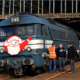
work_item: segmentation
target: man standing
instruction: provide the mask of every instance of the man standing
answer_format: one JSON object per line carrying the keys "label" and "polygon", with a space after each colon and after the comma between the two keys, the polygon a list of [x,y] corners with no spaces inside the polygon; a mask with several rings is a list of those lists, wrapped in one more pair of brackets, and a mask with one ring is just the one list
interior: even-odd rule
{"label": "man standing", "polygon": [[59,69],[61,72],[62,68],[61,70],[61,65],[63,65],[63,71],[65,71],[65,63],[66,53],[65,49],[64,49],[62,44],[60,44],[58,50],[57,48],[57,53],[59,61]]}
{"label": "man standing", "polygon": [[48,49],[49,53],[49,60],[50,58],[49,65],[49,74],[51,71],[52,62],[53,60],[53,64],[54,74],[56,74],[56,53],[55,48],[56,50],[54,42],[51,47]]}
{"label": "man standing", "polygon": [[68,58],[70,61],[71,72],[68,73],[71,73],[75,72],[75,57],[77,53],[77,52],[73,45],[72,44],[71,42],[70,45],[69,43],[70,48],[68,48]]}

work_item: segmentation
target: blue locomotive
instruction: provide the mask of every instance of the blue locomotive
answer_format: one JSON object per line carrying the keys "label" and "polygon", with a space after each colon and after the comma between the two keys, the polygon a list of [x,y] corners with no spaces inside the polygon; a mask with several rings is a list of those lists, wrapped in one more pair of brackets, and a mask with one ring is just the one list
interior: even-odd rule
{"label": "blue locomotive", "polygon": [[[0,22],[0,70],[3,70],[4,68],[8,69],[13,68],[14,70],[14,74],[17,75],[22,75],[24,71],[29,70],[34,70],[41,67],[45,68],[45,66],[47,63],[47,61],[45,57],[44,52],[46,55],[47,49],[52,45],[53,41],[56,45],[57,48],[61,42],[61,45],[62,43],[64,47],[67,51],[67,45],[70,43],[72,43],[78,50],[79,48],[78,38],[76,32],[71,29],[70,28],[63,25],[59,24],[55,22],[51,22],[51,21],[44,18],[40,16],[31,14],[29,13],[20,13]],[[32,39],[26,47],[17,55],[9,55],[4,49],[3,45],[6,39],[10,36],[12,35],[18,35],[23,41],[27,39],[30,35],[32,38]]]}

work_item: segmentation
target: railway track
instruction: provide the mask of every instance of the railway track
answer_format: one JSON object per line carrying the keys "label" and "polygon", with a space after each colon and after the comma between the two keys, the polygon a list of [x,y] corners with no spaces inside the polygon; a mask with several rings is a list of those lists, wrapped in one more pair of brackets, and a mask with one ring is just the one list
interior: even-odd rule
{"label": "railway track", "polygon": [[[15,80],[13,79],[18,80],[19,79],[23,80],[24,78],[24,80],[30,78],[41,74],[45,72],[41,72],[39,69],[38,71],[38,75],[37,73],[29,72],[25,72],[24,75],[20,76],[18,76],[16,77],[13,72],[14,71],[10,70],[11,72],[10,73],[4,72],[1,73],[0,76],[2,75],[2,77],[0,77],[0,80]],[[40,71],[40,72],[39,72],[39,71]]]}
{"label": "railway track", "polygon": [[21,80],[26,79],[30,78],[30,76],[26,76],[24,77],[18,77],[20,78],[11,77],[3,79],[4,80],[13,80],[16,79],[14,80],[23,79]]}
{"label": "railway track", "polygon": [[[19,79],[23,80],[24,79],[25,80],[32,77],[37,76],[40,74],[35,74],[28,72],[30,73],[26,72],[25,73],[25,74],[21,76],[17,77],[16,78],[11,70],[11,73],[8,74],[7,72],[0,72],[0,80],[14,80],[14,79],[18,80]],[[66,64],[66,65],[70,65],[68,64],[70,63]],[[42,74],[44,73],[39,73]],[[79,61],[80,61],[80,60],[79,59]],[[58,69],[58,68],[57,67],[57,69]],[[48,73],[48,70],[47,71]]]}
{"label": "railway track", "polygon": [[[7,73],[7,72],[2,72],[2,73],[0,73],[0,75],[1,77],[0,77],[0,80],[13,80],[15,79],[17,80],[20,79],[23,80],[23,79],[27,79],[39,75],[31,72],[25,72],[24,75],[21,76],[15,76],[12,70],[10,70],[11,72],[10,73]],[[2,76],[1,76],[2,75]]]}
{"label": "railway track", "polygon": [[4,75],[1,79],[2,80],[12,80],[16,79],[14,80],[23,79],[21,80],[26,79],[27,79],[31,77],[34,77],[32,76],[24,75],[19,77],[15,77],[13,74],[13,76],[5,77],[4,79]]}

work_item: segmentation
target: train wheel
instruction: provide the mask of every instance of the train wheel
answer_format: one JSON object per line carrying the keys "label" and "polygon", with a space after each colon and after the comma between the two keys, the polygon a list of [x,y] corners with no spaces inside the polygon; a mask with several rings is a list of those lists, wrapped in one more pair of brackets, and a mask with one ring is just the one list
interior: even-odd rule
{"label": "train wheel", "polygon": [[15,77],[19,76],[16,74],[18,74],[18,70],[16,69],[14,69],[14,73]]}
{"label": "train wheel", "polygon": [[21,68],[17,68],[19,69],[14,69],[14,74],[16,77],[19,76],[23,75],[23,69]]}
{"label": "train wheel", "polygon": [[40,69],[38,69],[37,72],[38,75],[42,73]]}
{"label": "train wheel", "polygon": [[38,75],[42,73],[42,69],[36,69],[35,72],[36,75]]}
{"label": "train wheel", "polygon": [[49,70],[49,65],[45,65],[43,68],[43,73],[46,72],[50,71]]}
{"label": "train wheel", "polygon": [[49,70],[49,58],[45,66],[46,69],[45,70],[47,73]]}
{"label": "train wheel", "polygon": [[75,62],[79,61],[78,60],[77,55],[75,58]]}

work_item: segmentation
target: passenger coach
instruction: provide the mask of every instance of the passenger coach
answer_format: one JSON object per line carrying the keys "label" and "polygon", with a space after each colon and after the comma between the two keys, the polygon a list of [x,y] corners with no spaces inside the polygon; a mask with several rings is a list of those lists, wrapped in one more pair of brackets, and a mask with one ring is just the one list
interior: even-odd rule
{"label": "passenger coach", "polygon": [[[69,43],[73,43],[74,46],[78,49],[79,47],[78,40],[76,32],[71,29],[70,28],[63,25],[59,24],[55,22],[52,22],[40,16],[35,15],[27,13],[21,13],[17,15],[15,15],[7,19],[0,22],[0,70],[3,70],[6,66],[6,70],[7,69],[13,68],[14,69],[14,73],[17,77],[17,75],[22,75],[24,71],[33,70],[39,69],[40,68],[44,68],[44,70],[47,63],[47,61],[43,54],[46,53],[47,49],[50,47],[53,42],[57,45],[56,46],[57,48],[59,44],[63,44],[63,45],[67,51],[67,46]],[[17,55],[11,55],[7,53],[4,49],[3,44],[8,37],[12,35],[16,35],[20,37],[23,41],[27,39],[30,35],[32,38],[32,39],[26,47]]]}

